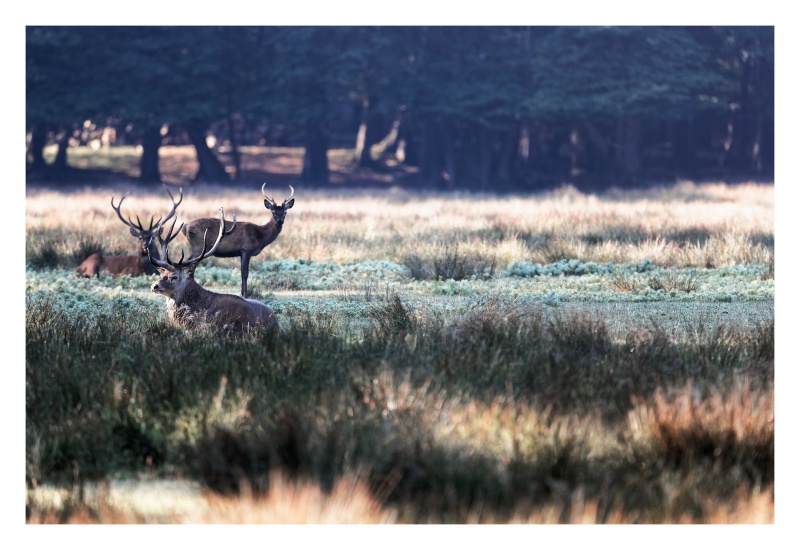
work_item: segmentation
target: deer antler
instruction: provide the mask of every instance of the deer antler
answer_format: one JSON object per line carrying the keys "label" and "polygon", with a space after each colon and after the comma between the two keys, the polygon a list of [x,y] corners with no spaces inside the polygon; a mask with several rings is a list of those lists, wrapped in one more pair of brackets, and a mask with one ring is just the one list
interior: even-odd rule
{"label": "deer antler", "polygon": [[265,190],[266,183],[265,181],[262,185],[262,189],[261,189],[267,201],[268,201],[273,204],[275,204],[275,200],[267,196]]}
{"label": "deer antler", "polygon": [[[265,181],[262,185],[262,192],[267,200],[274,205],[275,204],[276,204],[275,200],[266,195],[265,188],[266,183]],[[289,187],[291,191],[291,193],[289,197],[283,201],[284,204],[289,201],[293,197],[294,193],[294,189],[290,184]]]}
{"label": "deer antler", "polygon": [[127,221],[122,215],[120,210],[122,204],[125,199],[130,193],[130,192],[125,193],[119,202],[119,204],[115,206],[113,202],[114,199],[114,195],[112,195],[111,202],[111,206],[115,211],[122,222],[126,225],[139,232],[143,232],[144,230],[141,225],[140,221],[138,226],[129,219]]}
{"label": "deer antler", "polygon": [[[171,210],[163,220],[159,219],[158,225],[163,226],[171,217],[175,215],[177,207],[180,205],[183,199],[182,188],[179,188],[180,196],[179,200],[176,202],[172,194],[165,184],[162,184],[166,192],[168,193],[173,204],[173,206]],[[153,229],[151,225],[151,232]]]}
{"label": "deer antler", "polygon": [[213,255],[221,242],[223,237],[232,233],[236,225],[236,213],[234,212],[231,230],[225,231],[224,227],[225,223],[224,216],[224,212],[223,208],[220,208],[221,217],[220,220],[220,230],[217,238],[214,244],[210,250],[206,251],[207,241],[206,242],[207,229],[204,233],[203,248],[200,255],[195,259],[186,260],[186,265],[197,263],[207,257]]}
{"label": "deer antler", "polygon": [[223,237],[230,234],[236,228],[236,213],[234,213],[232,227],[227,232],[225,229],[224,209],[220,208],[221,217],[220,220],[220,230],[217,238],[214,244],[210,250],[206,250],[207,245],[206,241],[207,231],[204,233],[203,248],[199,256],[184,261],[184,251],[181,249],[181,257],[178,262],[174,262],[169,258],[168,251],[168,246],[180,233],[184,225],[182,222],[176,231],[174,229],[176,221],[174,219],[165,239],[161,235],[163,228],[158,233],[158,237],[161,244],[162,250],[160,259],[155,259],[151,257],[148,250],[148,256],[151,262],[156,266],[169,269],[170,267],[177,270],[199,262],[214,253],[218,247]]}
{"label": "deer antler", "polygon": [[159,228],[157,235],[161,248],[161,258],[153,258],[148,247],[147,254],[150,262],[156,266],[169,269],[171,267],[178,270],[183,259],[183,250],[182,253],[181,260],[176,264],[170,261],[168,255],[168,246],[178,235],[183,227],[183,223],[173,232],[177,219],[175,219],[167,233],[167,238],[162,237],[164,223]]}
{"label": "deer antler", "polygon": [[[166,223],[171,217],[175,215],[177,208],[183,199],[182,188],[179,188],[180,196],[179,200],[176,203],[174,197],[165,184],[162,184],[165,190],[168,194],[173,204],[171,211],[167,215],[163,220],[159,216],[159,220],[153,223],[154,216],[155,215],[151,216],[150,225],[147,231],[151,232],[155,231]],[[138,215],[136,220],[139,221]]]}
{"label": "deer antler", "polygon": [[181,195],[176,203],[174,197],[165,184],[164,187],[172,200],[173,206],[171,210],[163,220],[159,216],[159,220],[154,222],[155,215],[152,214],[148,229],[145,230],[138,215],[136,216],[138,224],[133,222],[129,217],[127,220],[121,215],[121,205],[130,192],[124,194],[119,203],[116,207],[113,202],[114,197],[112,194],[111,205],[123,223],[140,233],[145,232],[153,232],[166,223],[171,217],[175,215],[177,208],[183,199],[182,188],[179,189]]}

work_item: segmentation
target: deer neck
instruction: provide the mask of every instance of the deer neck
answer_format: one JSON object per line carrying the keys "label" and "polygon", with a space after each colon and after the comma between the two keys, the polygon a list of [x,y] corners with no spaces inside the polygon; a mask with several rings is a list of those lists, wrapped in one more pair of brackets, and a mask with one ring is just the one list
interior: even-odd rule
{"label": "deer neck", "polygon": [[276,240],[282,230],[283,224],[277,224],[275,220],[271,219],[265,226],[261,226],[262,234],[262,238],[261,240],[264,246],[269,244]]}
{"label": "deer neck", "polygon": [[208,309],[211,305],[213,301],[213,293],[203,288],[192,279],[188,279],[185,283],[183,287],[173,294],[172,298],[178,306],[184,305],[188,306],[190,310],[201,310]]}
{"label": "deer neck", "polygon": [[[157,267],[152,264],[149,259],[147,252],[145,251],[140,254],[140,262],[143,272],[149,275],[156,274],[157,272]],[[160,254],[157,245],[152,240],[148,247],[149,251],[151,257],[155,258],[159,258]]]}

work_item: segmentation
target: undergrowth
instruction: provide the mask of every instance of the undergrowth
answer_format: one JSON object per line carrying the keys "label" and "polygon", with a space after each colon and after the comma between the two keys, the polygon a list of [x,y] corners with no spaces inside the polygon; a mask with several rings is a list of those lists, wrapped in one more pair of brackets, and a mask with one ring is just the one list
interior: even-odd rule
{"label": "undergrowth", "polygon": [[[275,307],[279,331],[231,338],[207,328],[182,329],[167,321],[163,301],[151,298],[149,277],[76,281],[71,271],[91,253],[134,254],[135,243],[108,206],[109,196],[129,189],[30,190],[26,206],[26,509],[28,523],[229,522],[685,523],[773,521],[774,475],[774,254],[771,185],[696,185],[686,182],[673,187],[590,195],[568,188],[533,196],[486,197],[394,192],[301,192],[280,237],[251,262],[249,285],[253,296]],[[119,507],[102,488],[108,480],[140,476],[191,481],[204,487],[203,508],[154,516]],[[235,203],[240,220],[267,221],[260,192],[201,186],[193,191],[177,215],[189,221]],[[241,283],[239,259],[209,258],[195,272],[201,286],[237,294]],[[130,215],[163,211],[163,192],[138,187]],[[44,487],[64,492],[58,506],[38,500]],[[613,315],[642,306],[634,322],[622,323]],[[766,316],[736,316],[756,309],[765,304]],[[715,317],[702,318],[700,304]]]}
{"label": "undergrowth", "polygon": [[[429,522],[501,521],[532,514],[543,506],[566,506],[577,492],[600,506],[596,521],[607,521],[615,511],[643,522],[703,521],[712,508],[747,487],[762,487],[773,482],[774,441],[772,419],[774,326],[747,331],[731,325],[708,329],[701,325],[681,342],[654,326],[631,329],[624,339],[613,338],[605,323],[588,315],[546,310],[541,306],[512,307],[489,299],[456,318],[410,307],[398,294],[372,303],[367,310],[372,329],[357,339],[326,316],[308,314],[282,321],[279,333],[225,340],[207,331],[181,331],[161,318],[133,317],[111,308],[97,310],[94,317],[72,315],[51,296],[40,294],[28,300],[26,357],[27,479],[29,486],[101,479],[120,471],[179,472],[224,495],[269,494],[271,471],[314,482],[327,491],[346,476],[357,476],[378,502],[397,511],[397,521]],[[677,482],[688,505],[676,509],[671,493]],[[570,520],[566,507],[559,520]]]}

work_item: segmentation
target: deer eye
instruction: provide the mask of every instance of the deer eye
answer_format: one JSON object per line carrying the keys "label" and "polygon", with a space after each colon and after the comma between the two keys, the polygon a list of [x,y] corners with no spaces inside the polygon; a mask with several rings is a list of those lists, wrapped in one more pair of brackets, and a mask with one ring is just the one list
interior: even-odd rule
{"label": "deer eye", "polygon": [[170,281],[175,281],[179,278],[175,275],[169,277]]}

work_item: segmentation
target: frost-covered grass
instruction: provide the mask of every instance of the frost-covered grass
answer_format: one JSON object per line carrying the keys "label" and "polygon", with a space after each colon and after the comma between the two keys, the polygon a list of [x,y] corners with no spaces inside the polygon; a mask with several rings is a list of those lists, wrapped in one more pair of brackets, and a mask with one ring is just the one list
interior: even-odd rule
{"label": "frost-covered grass", "polygon": [[[568,189],[535,197],[453,196],[388,192],[296,193],[297,202],[279,239],[252,262],[249,283],[253,295],[275,309],[280,324],[276,333],[227,338],[211,330],[183,330],[167,321],[164,299],[149,290],[156,277],[75,279],[71,271],[91,248],[131,253],[132,240],[107,203],[113,189],[65,193],[29,189],[26,286],[26,473],[29,522],[321,521],[470,522],[771,522],[773,517],[774,251],[771,187],[748,185],[736,187],[681,185],[676,188],[592,197]],[[259,193],[200,187],[186,193],[179,220],[213,214],[220,205],[241,219],[266,219]],[[154,509],[114,489],[138,477],[189,480],[194,504]],[[210,259],[197,268],[196,280],[213,291],[237,294],[241,285],[238,259]],[[143,216],[168,207],[164,192],[138,189],[124,203]],[[216,492],[198,495],[197,486]]]}
{"label": "frost-covered grass", "polygon": [[[477,277],[459,280],[415,280],[405,266],[384,260],[346,263],[314,262],[300,258],[296,260],[281,260],[262,263],[250,271],[249,282],[257,294],[281,291],[346,291],[361,288],[374,290],[380,287],[403,293],[457,295],[493,294],[538,298],[546,295],[561,301],[705,301],[772,300],[774,296],[774,280],[767,265],[739,265],[718,269],[690,268],[668,269],[655,267],[648,259],[639,264],[585,263],[578,260],[563,260],[546,265],[515,261],[509,268],[490,277]],[[74,294],[92,292],[108,297],[128,289],[147,291],[156,276],[138,278],[124,277],[117,279],[106,276],[94,280],[74,279],[71,270],[51,269],[41,271],[27,269],[28,290],[43,289]],[[241,282],[241,270],[218,265],[199,266],[195,278],[203,287],[236,294]]]}

